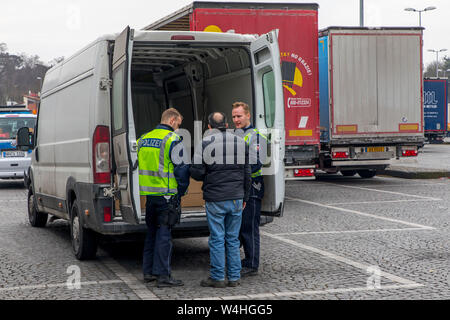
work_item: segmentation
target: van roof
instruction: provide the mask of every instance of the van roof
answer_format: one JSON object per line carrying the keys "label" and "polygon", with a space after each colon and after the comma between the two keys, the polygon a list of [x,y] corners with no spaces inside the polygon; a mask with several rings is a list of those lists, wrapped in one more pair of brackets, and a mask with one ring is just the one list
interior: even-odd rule
{"label": "van roof", "polygon": [[[171,40],[172,35],[190,35],[195,37],[195,40],[191,43],[200,42],[208,42],[212,41],[216,42],[233,43],[239,43],[246,44],[256,39],[254,35],[247,35],[231,33],[200,32],[182,31],[142,31],[134,30],[134,41],[174,41],[174,43],[179,40]],[[114,41],[121,33],[115,33],[113,34],[107,34],[99,37],[66,59],[60,62],[47,71],[47,74],[52,72],[72,59],[101,41]]]}

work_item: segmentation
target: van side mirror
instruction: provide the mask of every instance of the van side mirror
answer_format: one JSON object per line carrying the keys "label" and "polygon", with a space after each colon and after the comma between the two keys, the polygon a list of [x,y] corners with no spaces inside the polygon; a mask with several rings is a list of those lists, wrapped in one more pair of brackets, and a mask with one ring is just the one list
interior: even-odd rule
{"label": "van side mirror", "polygon": [[23,127],[18,130],[17,135],[16,141],[17,143],[17,149],[21,151],[26,151],[34,149],[34,134],[29,131],[31,130],[27,127]]}

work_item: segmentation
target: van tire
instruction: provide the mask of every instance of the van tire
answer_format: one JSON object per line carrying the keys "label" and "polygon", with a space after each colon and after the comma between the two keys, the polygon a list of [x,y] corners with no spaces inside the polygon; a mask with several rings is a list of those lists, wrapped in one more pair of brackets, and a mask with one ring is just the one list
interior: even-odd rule
{"label": "van tire", "polygon": [[96,258],[97,244],[97,238],[95,232],[82,226],[82,222],[80,220],[80,211],[76,200],[72,206],[70,218],[70,232],[72,244],[72,248],[75,255],[78,260],[90,260]]}
{"label": "van tire", "polygon": [[28,215],[29,221],[32,227],[41,228],[45,227],[47,223],[48,218],[48,214],[40,212],[39,212],[37,208],[35,196],[32,189],[30,188],[29,187],[28,194],[27,202],[28,210]]}
{"label": "van tire", "polygon": [[344,170],[342,171],[341,169],[341,174],[346,177],[350,177],[355,175],[357,172],[354,170]]}
{"label": "van tire", "polygon": [[376,176],[376,172],[377,174],[376,170],[359,170],[358,173],[359,174],[361,178],[374,178],[372,177]]}

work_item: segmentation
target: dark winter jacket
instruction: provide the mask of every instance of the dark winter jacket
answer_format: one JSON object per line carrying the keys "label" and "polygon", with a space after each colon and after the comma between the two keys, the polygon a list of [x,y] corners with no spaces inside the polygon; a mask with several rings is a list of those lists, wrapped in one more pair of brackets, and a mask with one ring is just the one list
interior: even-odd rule
{"label": "dark winter jacket", "polygon": [[203,181],[203,197],[205,201],[212,202],[243,199],[246,203],[249,199],[251,184],[251,167],[249,163],[248,147],[243,139],[232,133],[232,130],[210,130],[207,135],[202,141],[202,146],[197,148],[194,156],[193,163],[190,168],[191,177],[198,181]]}

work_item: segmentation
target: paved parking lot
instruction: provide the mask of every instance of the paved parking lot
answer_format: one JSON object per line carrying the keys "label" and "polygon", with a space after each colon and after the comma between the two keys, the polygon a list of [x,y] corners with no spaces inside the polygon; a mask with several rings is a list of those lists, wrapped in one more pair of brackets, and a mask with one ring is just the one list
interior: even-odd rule
{"label": "paved parking lot", "polygon": [[[141,280],[142,242],[113,243],[103,244],[99,250],[97,261],[77,262],[71,251],[68,224],[60,220],[49,223],[46,229],[36,229],[29,226],[26,212],[26,190],[18,183],[0,181],[0,299],[212,299],[426,299],[450,299],[450,179],[424,180],[410,180],[382,177],[364,180],[357,177],[345,178],[339,175],[322,175],[317,181],[287,182],[285,216],[262,228],[261,245],[262,250],[260,275],[243,280],[241,287],[221,289],[202,288],[199,281],[208,276],[209,253],[206,238],[178,239],[174,241],[173,276],[186,282],[184,287],[159,289],[152,285],[145,285]],[[81,289],[68,287],[67,282],[73,274],[74,270],[81,270]]]}

